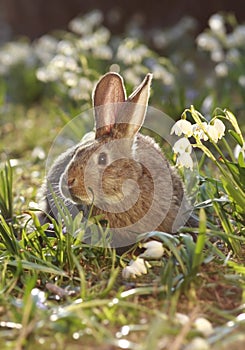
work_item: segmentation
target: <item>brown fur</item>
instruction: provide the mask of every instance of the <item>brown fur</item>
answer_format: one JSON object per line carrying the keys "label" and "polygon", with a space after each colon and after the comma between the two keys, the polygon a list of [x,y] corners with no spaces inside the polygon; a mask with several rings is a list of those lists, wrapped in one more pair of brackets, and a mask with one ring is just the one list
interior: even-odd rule
{"label": "brown fur", "polygon": [[[86,213],[92,204],[92,215],[100,215],[104,221],[108,222],[113,236],[112,245],[116,247],[127,246],[135,242],[138,234],[155,230],[173,233],[186,222],[189,216],[186,212],[188,207],[183,188],[182,182],[179,177],[169,164],[159,147],[151,137],[140,135],[139,130],[143,123],[148,103],[151,77],[149,73],[142,83],[127,100],[122,78],[117,73],[107,73],[98,83],[95,89],[93,97],[95,112],[95,136],[80,144],[60,157],[51,170],[47,180],[51,182],[58,177],[59,185],[59,193],[64,198],[68,198],[69,206],[78,206]],[[53,210],[47,203],[50,195],[46,188],[45,197],[46,209]]]}

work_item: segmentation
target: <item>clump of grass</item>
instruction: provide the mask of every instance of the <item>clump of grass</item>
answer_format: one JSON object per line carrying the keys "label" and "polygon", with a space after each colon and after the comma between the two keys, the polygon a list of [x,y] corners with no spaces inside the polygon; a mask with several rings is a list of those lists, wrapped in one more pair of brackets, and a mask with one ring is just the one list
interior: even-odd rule
{"label": "clump of grass", "polygon": [[0,169],[0,213],[6,220],[14,218],[13,217],[13,193],[12,189],[13,185],[13,174],[12,169],[9,162],[5,163]]}
{"label": "clump of grass", "polygon": [[[114,250],[109,248],[92,247],[82,242],[85,228],[80,225],[81,216],[74,220],[65,212],[62,203],[59,209],[60,215],[58,222],[51,219],[53,237],[47,237],[48,224],[41,226],[35,212],[29,210],[25,212],[30,218],[24,226],[20,216],[16,217],[16,224],[21,230],[21,237],[16,238],[11,224],[1,215],[0,246],[1,273],[0,294],[1,307],[0,326],[0,345],[8,338],[9,346],[19,349],[31,349],[34,345],[40,348],[55,347],[61,348],[78,347],[82,344],[85,349],[95,346],[134,349],[148,349],[151,343],[158,349],[163,343],[166,349],[172,344],[178,349],[192,342],[197,336],[201,336],[208,348],[220,344],[227,344],[232,333],[235,341],[242,339],[244,333],[242,317],[242,290],[244,286],[244,270],[235,260],[229,262],[229,255],[225,248],[228,239],[219,228],[209,228],[210,223],[205,214],[204,208],[199,209],[200,227],[192,230],[197,234],[196,242],[185,228],[177,237],[160,232],[151,232],[140,239],[156,237],[165,246],[165,253],[162,259],[156,262],[150,261],[152,267],[145,277],[127,281],[122,280],[120,269],[120,259]],[[206,295],[207,291],[206,286],[219,285],[218,293],[225,288],[237,309],[226,310],[225,295],[219,294],[219,298],[225,298],[221,309],[215,301],[211,302]],[[195,328],[195,320],[201,315],[212,321],[213,333],[209,336],[203,334]],[[130,257],[129,253],[120,258],[126,263]],[[212,241],[217,236],[220,243],[216,246]],[[216,281],[212,281],[213,268],[215,269]],[[236,295],[231,293],[236,284]],[[64,231],[64,217],[66,221],[66,231]],[[229,239],[238,239],[234,235]],[[223,337],[218,336],[222,330]]]}

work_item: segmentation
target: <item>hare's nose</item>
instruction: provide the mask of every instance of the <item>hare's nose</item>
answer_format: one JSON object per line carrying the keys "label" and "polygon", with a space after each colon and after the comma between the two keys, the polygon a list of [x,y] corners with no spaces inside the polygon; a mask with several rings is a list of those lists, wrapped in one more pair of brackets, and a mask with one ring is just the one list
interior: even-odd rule
{"label": "hare's nose", "polygon": [[75,180],[77,179],[73,178],[70,178],[72,179],[68,179],[67,184],[69,189],[71,189],[75,184]]}

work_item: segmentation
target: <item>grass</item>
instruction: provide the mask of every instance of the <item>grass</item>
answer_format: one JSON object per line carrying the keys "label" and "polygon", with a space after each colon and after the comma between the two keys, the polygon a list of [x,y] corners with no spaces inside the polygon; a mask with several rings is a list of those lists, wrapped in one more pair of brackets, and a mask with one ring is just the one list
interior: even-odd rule
{"label": "grass", "polygon": [[[19,128],[9,128],[0,143],[8,142],[8,156],[10,163],[2,162],[0,174],[0,258],[1,262],[0,275],[0,349],[81,349],[138,349],[142,350],[155,349],[188,349],[197,337],[203,338],[207,349],[242,349],[245,341],[244,298],[245,294],[244,245],[244,224],[239,213],[231,212],[232,204],[221,198],[224,190],[222,182],[215,179],[218,170],[209,164],[200,175],[200,183],[199,206],[196,212],[200,220],[199,229],[183,229],[177,237],[158,232],[148,234],[148,238],[154,235],[164,244],[165,254],[160,261],[150,261],[151,267],[147,275],[124,281],[121,276],[122,266],[127,264],[132,257],[133,251],[119,257],[113,249],[105,249],[88,246],[71,234],[78,228],[68,216],[66,226],[69,232],[64,234],[62,224],[53,221],[55,235],[51,238],[45,235],[46,226],[41,227],[34,210],[30,210],[29,203],[35,200],[36,192],[40,186],[44,175],[43,166],[43,158],[32,154],[34,141],[19,136],[30,134],[34,135],[35,141],[45,152],[49,146],[48,129],[57,117],[52,113],[41,133],[37,131],[41,118],[40,107],[31,111],[31,127],[27,133],[24,125],[21,130],[21,121],[23,117],[19,108],[16,122]],[[203,317],[211,322],[213,329],[211,334],[206,335],[196,328],[195,321],[198,317]],[[25,156],[14,161],[17,155],[14,139],[18,140],[18,147]],[[196,231],[197,239],[192,239],[191,231]],[[229,227],[228,231],[222,225],[224,221]],[[81,228],[79,235],[83,236],[85,228]],[[10,118],[3,124],[13,123]]]}

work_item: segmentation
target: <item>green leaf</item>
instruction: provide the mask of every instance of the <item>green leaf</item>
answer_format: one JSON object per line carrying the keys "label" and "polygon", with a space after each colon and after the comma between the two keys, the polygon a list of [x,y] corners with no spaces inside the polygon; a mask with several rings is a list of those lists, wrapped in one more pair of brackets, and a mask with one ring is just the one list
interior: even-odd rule
{"label": "green leaf", "polygon": [[243,142],[241,137],[238,133],[233,130],[228,130],[228,131],[230,134],[241,147],[243,146]]}
{"label": "green leaf", "polygon": [[67,275],[64,271],[53,265],[51,266],[43,265],[35,263],[25,260],[17,260],[13,261],[9,261],[8,264],[8,265],[13,266],[17,266],[20,262],[21,264],[23,269],[34,271],[37,271],[52,274],[56,274],[58,275],[67,277]]}
{"label": "green leaf", "polygon": [[229,110],[225,109],[224,111],[226,119],[231,123],[236,133],[238,134],[242,141],[242,146],[244,142],[242,134],[240,129],[236,118]]}
{"label": "green leaf", "polygon": [[242,152],[240,152],[238,156],[238,163],[241,168],[245,168],[245,163],[244,156]]}
{"label": "green leaf", "polygon": [[234,184],[230,181],[228,177],[221,177],[221,180],[223,184],[225,190],[229,197],[231,201],[235,202],[237,210],[238,211],[241,213],[244,213],[245,203],[245,196],[243,192],[242,194],[238,187],[234,187]]}
{"label": "green leaf", "polygon": [[0,171],[0,212],[6,220],[7,219],[11,219],[13,216],[13,193],[12,189],[13,179],[13,175],[12,168],[9,162],[8,161]]}
{"label": "green leaf", "polygon": [[206,235],[206,216],[205,211],[202,207],[200,210],[199,219],[199,232],[196,244],[196,246],[193,260],[192,267],[194,270],[194,271],[198,269],[198,267],[202,264],[203,260],[203,251],[205,243],[206,238],[205,233]]}

